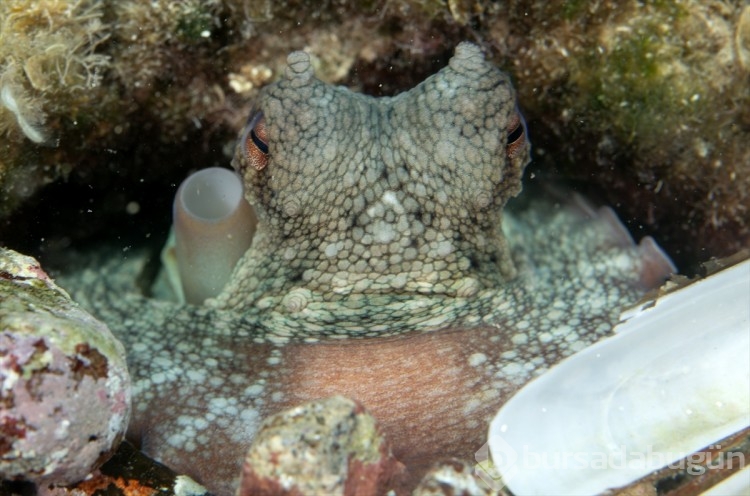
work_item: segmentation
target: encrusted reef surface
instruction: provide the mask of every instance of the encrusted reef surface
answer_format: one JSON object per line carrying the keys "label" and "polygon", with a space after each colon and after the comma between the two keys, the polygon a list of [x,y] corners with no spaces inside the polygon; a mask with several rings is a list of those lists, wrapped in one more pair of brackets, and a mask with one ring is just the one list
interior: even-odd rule
{"label": "encrusted reef surface", "polygon": [[124,348],[102,323],[93,318],[72,301],[68,295],[51,280],[34,259],[0,248],[0,480],[25,479],[41,484],[77,482],[106,460],[123,437],[130,418],[130,379],[125,362]]}
{"label": "encrusted reef surface", "polygon": [[[468,0],[409,0],[368,2],[273,2],[265,0],[156,1],[62,0],[10,0],[0,3],[0,98],[0,242],[33,252],[48,250],[103,233],[121,234],[124,226],[152,235],[164,232],[171,193],[188,170],[227,163],[237,128],[241,126],[258,88],[280,76],[287,53],[301,48],[313,55],[316,72],[326,82],[342,83],[371,94],[392,94],[410,87],[443,65],[458,42],[469,39],[483,46],[495,62],[513,75],[535,144],[534,178],[550,175],[572,179],[579,188],[616,207],[633,230],[657,236],[681,267],[689,267],[712,256],[729,255],[750,241],[747,206],[750,159],[746,145],[749,131],[750,9],[741,2],[719,1],[538,2],[532,1],[479,2]],[[30,218],[34,221],[21,233],[17,227]]]}

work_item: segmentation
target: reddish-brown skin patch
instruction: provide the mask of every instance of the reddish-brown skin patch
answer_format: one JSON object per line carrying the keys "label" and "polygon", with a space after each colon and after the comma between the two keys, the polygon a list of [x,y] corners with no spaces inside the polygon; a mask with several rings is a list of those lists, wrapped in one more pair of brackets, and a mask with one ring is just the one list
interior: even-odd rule
{"label": "reddish-brown skin patch", "polygon": [[[486,436],[487,422],[471,422],[464,413],[464,407],[488,385],[483,369],[470,366],[467,359],[469,354],[480,349],[480,340],[486,345],[486,328],[422,333],[402,337],[317,344],[290,345],[284,348],[284,362],[288,371],[284,381],[284,408],[319,398],[340,394],[361,402],[379,422],[383,433],[390,442],[396,458],[406,465],[408,476],[405,485],[412,488],[433,462],[454,456],[469,460],[482,445]],[[490,419],[504,399],[497,396],[471,412],[471,419]],[[503,350],[483,350],[492,357]]]}

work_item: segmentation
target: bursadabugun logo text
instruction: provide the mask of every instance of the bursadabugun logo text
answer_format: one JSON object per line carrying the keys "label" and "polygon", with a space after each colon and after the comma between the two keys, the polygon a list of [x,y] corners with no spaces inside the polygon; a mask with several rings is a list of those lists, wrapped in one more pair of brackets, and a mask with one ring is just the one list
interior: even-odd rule
{"label": "bursadabugun logo text", "polygon": [[644,451],[629,450],[624,444],[601,452],[545,452],[531,451],[525,446],[519,451],[512,448],[500,438],[493,439],[494,452],[499,459],[491,459],[488,444],[483,445],[475,454],[476,464],[474,468],[475,475],[491,489],[496,491],[507,485],[512,485],[514,477],[523,477],[527,474],[536,474],[553,471],[592,471],[603,470],[616,471],[621,470],[630,472],[640,470],[648,472],[664,467],[681,470],[693,475],[701,475],[711,470],[727,470],[742,469],[748,465],[744,452],[721,451],[721,445],[710,445],[704,450],[693,453],[685,457],[675,453],[654,450],[651,445]]}

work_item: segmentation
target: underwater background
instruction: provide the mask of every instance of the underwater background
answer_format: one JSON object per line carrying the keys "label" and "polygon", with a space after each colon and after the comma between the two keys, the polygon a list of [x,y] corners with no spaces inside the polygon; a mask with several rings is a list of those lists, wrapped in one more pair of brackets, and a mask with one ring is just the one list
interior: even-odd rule
{"label": "underwater background", "polygon": [[349,1],[189,0],[185,1],[3,0],[0,11],[0,243],[44,258],[70,244],[131,235],[135,241],[162,242],[167,232],[171,199],[179,183],[191,170],[229,163],[237,134],[260,87],[279,77],[288,53],[301,48],[312,55],[318,78],[373,95],[391,95],[409,88],[444,65],[459,41],[478,43],[498,66],[512,74],[533,146],[533,159],[525,181],[564,180],[595,201],[612,206],[637,238],[652,234],[683,272],[694,273],[702,261],[735,253],[750,242],[750,151],[747,145],[750,132],[750,8],[743,1],[627,1],[579,2],[433,0]]}
{"label": "underwater background", "polygon": [[[400,94],[446,66],[459,42],[470,41],[482,48],[487,60],[511,75],[531,145],[531,159],[523,178],[526,191],[542,191],[547,184],[562,185],[599,205],[611,206],[635,239],[652,236],[684,275],[703,274],[722,264],[721,260],[748,258],[750,239],[750,6],[744,1],[620,1],[328,0],[323,2],[255,0],[0,0],[0,245],[36,257],[54,279],[67,262],[69,252],[105,245],[125,253],[142,249],[156,255],[169,235],[174,194],[183,179],[200,168],[229,166],[238,138],[260,89],[284,76],[288,54],[299,49],[310,55],[315,75],[325,82],[377,97]],[[155,255],[141,288],[146,296],[159,268]]]}

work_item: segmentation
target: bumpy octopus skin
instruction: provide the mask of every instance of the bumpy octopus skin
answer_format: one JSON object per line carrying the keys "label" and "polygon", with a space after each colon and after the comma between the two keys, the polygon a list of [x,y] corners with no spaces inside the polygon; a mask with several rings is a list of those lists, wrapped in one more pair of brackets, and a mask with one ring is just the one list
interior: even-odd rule
{"label": "bumpy octopus skin", "polygon": [[134,387],[134,418],[129,435],[148,454],[189,475],[217,494],[232,494],[237,486],[242,460],[264,416],[309,400],[339,394],[357,399],[378,418],[397,458],[407,466],[409,486],[435,460],[453,456],[469,460],[484,443],[489,419],[514,391],[555,363],[610,333],[623,307],[637,301],[668,269],[650,239],[635,247],[609,210],[594,212],[569,200],[542,198],[503,215],[503,205],[520,191],[520,179],[529,154],[509,77],[485,61],[478,47],[464,42],[445,68],[413,89],[395,97],[375,99],[315,80],[307,54],[292,53],[285,77],[262,90],[240,140],[233,165],[244,179],[247,198],[257,211],[259,222],[252,246],[238,264],[224,292],[199,307],[149,299],[138,293],[133,276],[144,262],[137,254],[112,257],[72,277],[60,277],[77,299],[105,321],[126,346]]}

